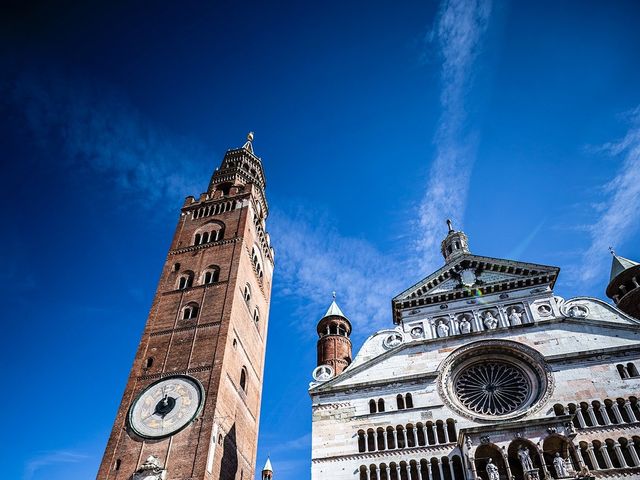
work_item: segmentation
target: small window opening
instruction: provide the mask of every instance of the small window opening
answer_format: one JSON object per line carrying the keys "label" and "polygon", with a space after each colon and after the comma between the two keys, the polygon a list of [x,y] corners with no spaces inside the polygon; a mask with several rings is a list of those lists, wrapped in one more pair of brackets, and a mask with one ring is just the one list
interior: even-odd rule
{"label": "small window opening", "polygon": [[247,388],[247,376],[246,369],[244,366],[241,371],[240,378],[240,386],[243,391],[246,392]]}
{"label": "small window opening", "polygon": [[120,471],[121,463],[121,459],[116,459],[114,466],[114,470],[118,471],[119,469]]}
{"label": "small window opening", "polygon": [[147,369],[152,367],[154,361],[153,357],[149,357],[148,359],[147,357],[145,364],[145,368],[147,368]]}

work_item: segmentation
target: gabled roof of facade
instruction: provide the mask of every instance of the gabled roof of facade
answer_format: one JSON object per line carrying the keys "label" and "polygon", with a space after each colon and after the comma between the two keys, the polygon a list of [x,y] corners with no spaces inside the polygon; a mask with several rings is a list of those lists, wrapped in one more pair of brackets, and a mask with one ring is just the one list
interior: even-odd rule
{"label": "gabled roof of facade", "polygon": [[472,297],[492,293],[530,287],[536,285],[549,285],[552,289],[560,271],[558,267],[480,256],[467,253],[447,263],[439,269],[392,299],[394,323],[399,323],[401,318],[400,312],[405,309],[440,303],[467,297]]}

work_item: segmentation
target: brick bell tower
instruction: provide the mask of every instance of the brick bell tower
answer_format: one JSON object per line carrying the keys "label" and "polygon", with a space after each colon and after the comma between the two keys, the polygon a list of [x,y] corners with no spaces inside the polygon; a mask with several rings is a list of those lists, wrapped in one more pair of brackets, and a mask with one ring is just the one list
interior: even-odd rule
{"label": "brick bell tower", "polygon": [[254,154],[251,133],[242,148],[227,150],[220,167],[214,172],[207,191],[198,198],[186,197],[146,324],[97,477],[102,480],[250,480],[255,476],[256,453],[274,254],[265,225],[268,209],[265,194],[265,180],[261,159]]}

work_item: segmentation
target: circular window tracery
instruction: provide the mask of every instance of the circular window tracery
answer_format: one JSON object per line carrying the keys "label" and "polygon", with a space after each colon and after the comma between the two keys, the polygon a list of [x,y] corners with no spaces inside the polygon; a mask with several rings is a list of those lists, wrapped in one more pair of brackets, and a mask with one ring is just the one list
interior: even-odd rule
{"label": "circular window tracery", "polygon": [[476,420],[494,421],[497,417],[504,420],[519,418],[539,409],[552,394],[554,385],[553,374],[541,354],[530,347],[516,342],[505,340],[486,340],[468,344],[454,351],[438,368],[438,390],[443,400],[451,409],[464,416]]}
{"label": "circular window tracery", "polygon": [[454,386],[455,392],[461,402],[467,409],[482,415],[499,415],[508,414],[521,408],[526,402],[530,394],[530,387],[525,373],[514,365],[503,362],[485,362],[473,365],[466,368],[457,375]]}

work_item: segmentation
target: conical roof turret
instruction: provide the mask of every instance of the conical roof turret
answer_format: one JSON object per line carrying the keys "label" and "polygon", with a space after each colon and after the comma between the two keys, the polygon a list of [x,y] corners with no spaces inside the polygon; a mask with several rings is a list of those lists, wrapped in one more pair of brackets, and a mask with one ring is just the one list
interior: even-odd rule
{"label": "conical roof turret", "polygon": [[270,471],[268,472],[273,472],[273,469],[270,460],[270,458],[268,457],[262,470],[263,472]]}
{"label": "conical roof turret", "polygon": [[618,308],[630,316],[640,319],[640,263],[618,255],[610,248],[612,256],[612,262],[609,285],[607,286],[606,295],[613,300]]}
{"label": "conical roof turret", "polygon": [[626,270],[635,266],[640,265],[639,263],[618,255],[612,250],[612,263],[610,277],[610,281]]}

